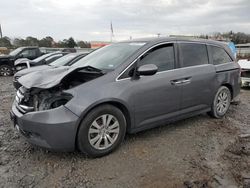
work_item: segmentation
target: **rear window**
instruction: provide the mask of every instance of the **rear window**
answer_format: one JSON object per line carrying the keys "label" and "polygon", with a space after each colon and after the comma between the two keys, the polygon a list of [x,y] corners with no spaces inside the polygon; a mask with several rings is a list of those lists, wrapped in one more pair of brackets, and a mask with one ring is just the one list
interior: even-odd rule
{"label": "rear window", "polygon": [[199,65],[208,64],[208,56],[207,49],[205,44],[204,44],[186,43],[180,43],[179,46],[181,55],[182,67],[196,66]]}
{"label": "rear window", "polygon": [[211,51],[212,55],[213,64],[216,65],[227,63],[232,62],[232,60],[230,56],[229,56],[225,50],[219,47],[214,46],[210,46]]}

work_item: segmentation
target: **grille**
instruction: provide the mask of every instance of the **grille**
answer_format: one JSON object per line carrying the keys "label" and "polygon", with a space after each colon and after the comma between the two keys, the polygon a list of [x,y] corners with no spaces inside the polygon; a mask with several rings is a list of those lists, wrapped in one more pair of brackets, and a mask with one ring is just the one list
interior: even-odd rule
{"label": "grille", "polygon": [[25,97],[25,91],[24,87],[20,87],[17,91],[15,99],[16,106],[19,111],[24,114],[25,113],[29,112],[34,110],[34,108],[26,105],[24,101]]}

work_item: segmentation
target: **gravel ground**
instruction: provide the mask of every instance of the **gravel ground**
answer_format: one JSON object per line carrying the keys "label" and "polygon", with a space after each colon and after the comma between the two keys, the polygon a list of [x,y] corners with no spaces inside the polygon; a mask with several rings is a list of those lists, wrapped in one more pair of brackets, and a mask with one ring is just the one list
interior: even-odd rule
{"label": "gravel ground", "polygon": [[212,187],[243,187],[245,188],[250,187],[250,89],[246,89],[242,90],[239,98],[240,102],[232,104],[226,117],[219,120],[213,119],[205,114],[192,118],[184,120],[165,126],[146,131],[133,135],[127,135],[125,140],[119,149],[110,155],[96,159],[87,158],[79,152],[69,153],[57,153],[48,151],[29,144],[15,131],[9,118],[9,110],[15,94],[12,84],[12,77],[7,78],[0,77],[0,153],[0,187],[110,187],[181,187],[185,188]]}

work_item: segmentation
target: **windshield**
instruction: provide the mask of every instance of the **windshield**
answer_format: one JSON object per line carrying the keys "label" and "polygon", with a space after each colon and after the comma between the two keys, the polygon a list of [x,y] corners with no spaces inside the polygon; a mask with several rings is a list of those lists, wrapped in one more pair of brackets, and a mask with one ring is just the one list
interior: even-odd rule
{"label": "windshield", "polygon": [[78,54],[74,53],[70,54],[69,54],[62,57],[56,60],[49,64],[49,65],[58,67],[59,66],[63,66],[65,65],[75,58]]}
{"label": "windshield", "polygon": [[105,70],[113,70],[126,60],[129,57],[137,50],[146,43],[138,42],[132,42],[130,43],[118,43],[103,47],[91,53],[84,58],[76,62],[73,66],[83,67],[84,66],[91,66],[98,69]]}
{"label": "windshield", "polygon": [[33,61],[37,63],[38,62],[39,62],[44,59],[52,55],[50,54],[46,54],[44,55],[43,55],[33,60]]}
{"label": "windshield", "polygon": [[9,53],[9,55],[14,56],[15,56],[20,52],[22,51],[22,48],[18,48],[14,50]]}

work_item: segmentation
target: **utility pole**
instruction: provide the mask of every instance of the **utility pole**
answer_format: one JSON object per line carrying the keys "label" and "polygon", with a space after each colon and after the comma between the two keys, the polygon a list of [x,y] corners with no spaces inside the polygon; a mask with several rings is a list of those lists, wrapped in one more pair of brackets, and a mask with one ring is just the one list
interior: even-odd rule
{"label": "utility pole", "polygon": [[0,37],[2,40],[3,35],[2,37],[2,28],[0,23]]}
{"label": "utility pole", "polygon": [[111,39],[110,37],[111,44],[112,43],[114,35],[113,27],[112,22],[111,20],[110,30],[111,28],[111,37],[110,35]]}

